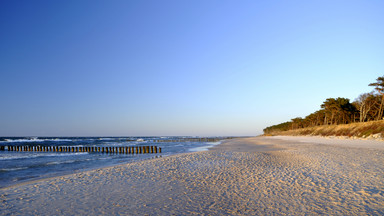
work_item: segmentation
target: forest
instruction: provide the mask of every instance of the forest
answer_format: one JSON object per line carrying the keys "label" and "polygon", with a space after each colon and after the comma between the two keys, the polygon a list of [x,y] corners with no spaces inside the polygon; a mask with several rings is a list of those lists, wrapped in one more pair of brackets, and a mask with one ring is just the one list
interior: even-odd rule
{"label": "forest", "polygon": [[331,125],[348,124],[358,122],[365,122],[381,120],[383,119],[384,99],[384,76],[376,78],[376,82],[368,84],[374,88],[372,92],[360,94],[352,103],[348,98],[339,97],[337,98],[328,98],[320,105],[321,109],[315,112],[310,114],[304,118],[299,117],[291,119],[291,121],[286,122],[268,127],[263,130],[265,134],[267,134],[285,131],[324,125]]}

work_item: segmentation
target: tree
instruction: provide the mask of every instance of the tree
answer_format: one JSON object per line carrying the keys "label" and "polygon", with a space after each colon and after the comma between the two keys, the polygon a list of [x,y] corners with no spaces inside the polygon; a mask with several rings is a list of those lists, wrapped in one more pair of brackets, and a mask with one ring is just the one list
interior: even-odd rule
{"label": "tree", "polygon": [[349,99],[345,98],[337,97],[339,98],[330,98],[326,99],[321,106],[321,108],[323,108],[325,113],[324,124],[336,124],[352,122],[355,111],[356,110],[354,106],[350,103]]}
{"label": "tree", "polygon": [[364,122],[368,119],[368,115],[371,111],[371,110],[375,108],[375,106],[377,103],[377,101],[373,92],[369,93],[366,93],[359,95],[359,97],[355,99],[356,108],[359,110],[359,114],[360,114],[359,120],[360,122]]}
{"label": "tree", "polygon": [[294,129],[303,128],[303,119],[299,117],[296,118],[292,119],[291,118],[292,123],[291,125],[291,129]]}
{"label": "tree", "polygon": [[378,93],[382,95],[381,101],[378,114],[376,120],[380,120],[382,118],[383,112],[384,95],[384,76],[380,77],[379,77],[375,80],[378,82],[369,84],[369,86],[373,86]]}

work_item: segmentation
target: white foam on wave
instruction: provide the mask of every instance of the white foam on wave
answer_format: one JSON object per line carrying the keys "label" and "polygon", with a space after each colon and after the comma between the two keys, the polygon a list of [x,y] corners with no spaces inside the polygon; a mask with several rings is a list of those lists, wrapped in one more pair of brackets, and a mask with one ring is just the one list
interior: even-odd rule
{"label": "white foam on wave", "polygon": [[97,138],[100,140],[114,140],[116,138]]}
{"label": "white foam on wave", "polygon": [[208,149],[211,148],[217,145],[221,144],[221,142],[212,142],[207,144],[210,144],[206,146],[196,147],[190,149],[187,151],[193,152],[206,151],[210,150]]}
{"label": "white foam on wave", "polygon": [[74,160],[67,160],[69,161],[64,161],[58,162],[58,161],[46,163],[48,165],[52,165],[65,164],[77,162]]}
{"label": "white foam on wave", "polygon": [[54,154],[37,153],[25,155],[2,155],[0,156],[0,160],[8,160],[23,159],[27,159],[39,157],[57,157],[70,156],[79,155],[83,155],[90,154],[87,152],[80,152],[76,153],[58,153]]}
{"label": "white foam on wave", "polygon": [[70,142],[73,140],[69,139],[62,139],[58,138],[52,139],[45,139],[33,138],[30,138],[26,139],[5,139],[5,141],[0,141],[0,143],[6,143],[23,142],[48,142],[46,141],[55,142]]}
{"label": "white foam on wave", "polygon": [[4,168],[0,169],[0,172],[4,172],[11,171],[22,170],[30,168],[28,167],[17,167],[15,168]]}

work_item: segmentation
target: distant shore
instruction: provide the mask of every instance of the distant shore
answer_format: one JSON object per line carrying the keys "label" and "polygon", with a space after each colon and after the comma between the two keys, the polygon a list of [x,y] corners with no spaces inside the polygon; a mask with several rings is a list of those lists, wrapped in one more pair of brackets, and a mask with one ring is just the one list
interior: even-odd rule
{"label": "distant shore", "polygon": [[384,214],[384,172],[384,142],[357,140],[345,140],[305,137],[256,137],[224,141],[223,143],[203,152],[188,153],[99,169],[28,183],[0,189],[1,199],[0,210],[3,215],[126,215],[189,215],[200,214],[215,215],[250,215],[281,214],[302,215],[307,214],[364,215],[368,214],[379,215]]}

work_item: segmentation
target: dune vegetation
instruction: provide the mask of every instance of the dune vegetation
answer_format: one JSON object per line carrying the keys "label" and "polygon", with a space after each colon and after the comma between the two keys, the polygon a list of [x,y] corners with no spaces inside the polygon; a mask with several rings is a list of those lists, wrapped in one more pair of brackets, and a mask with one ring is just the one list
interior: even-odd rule
{"label": "dune vegetation", "polygon": [[374,87],[374,91],[362,94],[351,103],[349,99],[340,97],[336,98],[328,98],[320,105],[321,109],[303,118],[299,117],[291,119],[290,121],[268,127],[264,129],[264,135],[303,135],[326,136],[339,136],[358,137],[365,138],[370,137],[377,138],[384,137],[384,76],[377,78],[376,82],[368,85]]}
{"label": "dune vegetation", "polygon": [[292,130],[282,131],[272,131],[269,133],[264,134],[266,135],[276,135],[299,136],[342,136],[360,138],[372,138],[377,139],[384,138],[384,119],[379,121],[361,122],[347,124],[333,125],[325,125],[310,127],[296,129]]}

